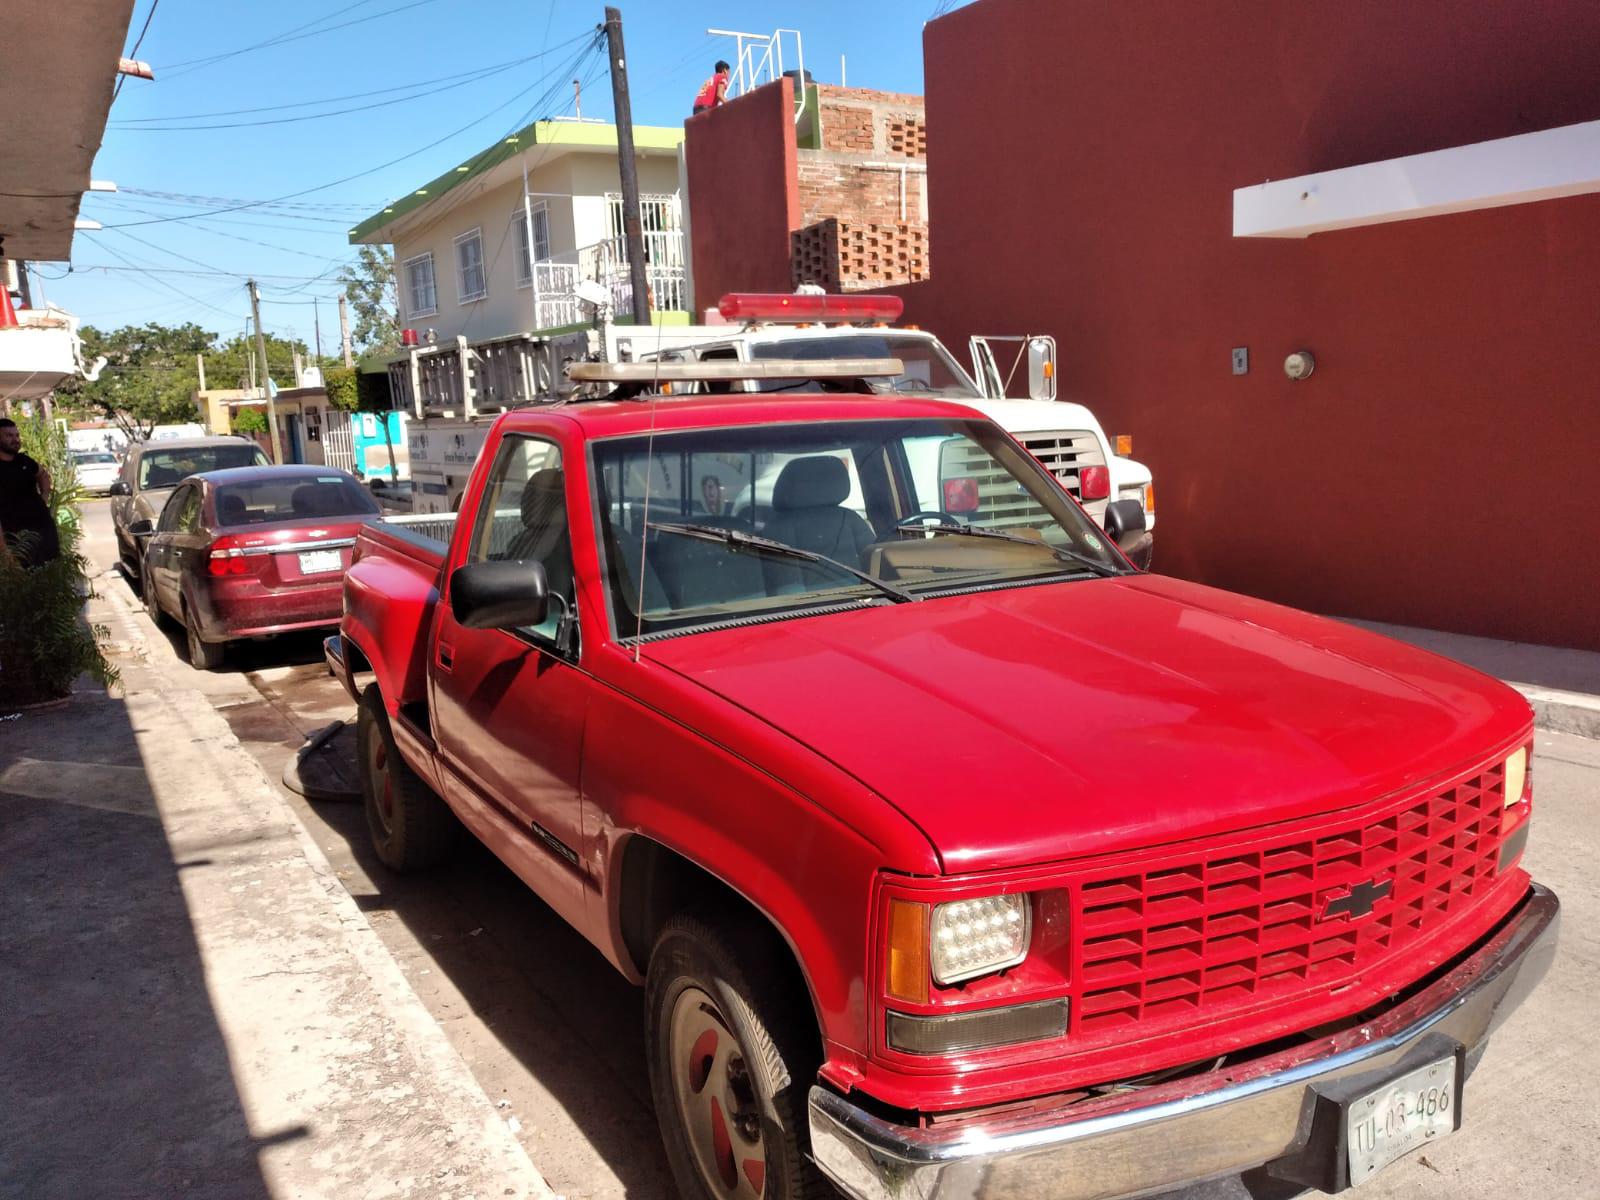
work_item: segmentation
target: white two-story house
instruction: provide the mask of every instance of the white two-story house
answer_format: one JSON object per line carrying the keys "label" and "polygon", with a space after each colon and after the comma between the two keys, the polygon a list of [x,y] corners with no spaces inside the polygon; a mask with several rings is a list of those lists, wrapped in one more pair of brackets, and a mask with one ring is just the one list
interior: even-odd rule
{"label": "white two-story house", "polygon": [[[592,121],[538,121],[413,190],[350,230],[350,242],[393,245],[404,347],[389,368],[398,408],[457,407],[464,388],[498,406],[534,399],[543,374],[528,357],[532,339],[585,323],[589,313],[578,305],[577,284],[587,278],[610,290],[614,317],[626,322],[632,315],[615,126]],[[634,140],[653,321],[688,322],[692,301],[680,192],[681,128],[635,126]]]}

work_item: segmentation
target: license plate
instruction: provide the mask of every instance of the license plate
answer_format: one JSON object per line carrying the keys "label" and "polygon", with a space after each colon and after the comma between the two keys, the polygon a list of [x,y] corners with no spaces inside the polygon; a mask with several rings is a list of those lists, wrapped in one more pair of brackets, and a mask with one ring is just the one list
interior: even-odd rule
{"label": "license plate", "polygon": [[1418,1068],[1349,1103],[1346,1111],[1349,1179],[1352,1186],[1360,1183],[1384,1167],[1413,1150],[1453,1132],[1456,1124],[1456,1058],[1448,1057]]}
{"label": "license plate", "polygon": [[336,549],[303,552],[298,555],[301,574],[314,574],[340,570],[342,565],[340,551]]}

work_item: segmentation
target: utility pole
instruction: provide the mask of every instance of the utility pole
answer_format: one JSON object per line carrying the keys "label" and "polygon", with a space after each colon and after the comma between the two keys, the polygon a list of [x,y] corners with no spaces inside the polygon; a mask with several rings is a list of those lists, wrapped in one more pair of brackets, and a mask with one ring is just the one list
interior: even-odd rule
{"label": "utility pole", "polygon": [[316,364],[320,372],[322,364],[322,345],[320,337],[320,315],[319,300],[314,297],[314,332],[316,352]]}
{"label": "utility pole", "polygon": [[346,295],[341,293],[338,300],[343,359],[343,363],[346,368],[353,367],[353,361],[348,316]]}
{"label": "utility pole", "polygon": [[632,287],[634,321],[636,325],[649,325],[650,311],[633,133],[620,10],[609,5],[605,11],[617,135],[623,209],[623,226]]}
{"label": "utility pole", "polygon": [[30,309],[34,308],[29,279],[28,265],[26,261],[17,260],[18,288],[23,307]]}
{"label": "utility pole", "polygon": [[255,328],[255,337],[261,372],[261,390],[266,401],[273,462],[280,464],[284,462],[280,439],[275,400],[272,391],[267,354],[259,308],[259,289],[252,278],[247,284],[250,295]]}

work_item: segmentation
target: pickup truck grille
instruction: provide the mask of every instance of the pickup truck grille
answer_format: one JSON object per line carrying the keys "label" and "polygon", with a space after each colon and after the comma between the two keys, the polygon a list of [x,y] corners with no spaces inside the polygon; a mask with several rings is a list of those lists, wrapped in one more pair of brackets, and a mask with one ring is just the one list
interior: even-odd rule
{"label": "pickup truck grille", "polygon": [[[949,464],[955,470],[963,469],[977,480],[979,488],[979,509],[975,515],[978,522],[988,528],[1005,528],[1009,526],[1038,526],[1040,517],[1038,504],[1020,490],[1009,474],[999,471],[985,453],[972,446],[966,462]],[[1049,470],[1076,499],[1081,501],[1079,471],[1082,466],[1103,465],[1106,460],[1093,433],[1089,431],[1054,431],[1015,434],[1025,448]],[[1103,507],[1104,500],[1090,505],[1092,511]]]}
{"label": "pickup truck grille", "polygon": [[1079,471],[1082,466],[1104,465],[1106,460],[1094,435],[1089,431],[1061,431],[1057,432],[1033,432],[1015,435],[1025,448],[1049,470],[1075,498],[1081,500],[1079,478]]}
{"label": "pickup truck grille", "polygon": [[1129,1025],[1192,1019],[1294,993],[1343,984],[1472,903],[1494,883],[1501,836],[1504,767],[1496,764],[1444,790],[1395,802],[1354,824],[1215,847],[1202,856],[1165,858],[1136,871],[1085,877],[1073,889],[1073,961],[1078,964],[1071,1031],[1089,1038]]}

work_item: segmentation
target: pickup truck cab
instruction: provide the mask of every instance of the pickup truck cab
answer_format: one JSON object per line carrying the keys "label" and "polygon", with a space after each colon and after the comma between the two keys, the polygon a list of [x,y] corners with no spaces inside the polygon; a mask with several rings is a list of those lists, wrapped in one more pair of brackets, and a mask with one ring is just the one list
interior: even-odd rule
{"label": "pickup truck cab", "polygon": [[[1047,337],[971,338],[972,374],[935,335],[917,328],[891,325],[904,309],[899,297],[882,295],[734,294],[723,297],[720,308],[729,319],[740,321],[722,334],[659,352],[642,351],[640,359],[670,362],[763,362],[775,359],[820,360],[847,358],[897,357],[903,364],[902,374],[867,381],[875,393],[955,399],[994,421],[1036,456],[1092,517],[1101,522],[1112,500],[1133,500],[1145,509],[1145,536],[1129,549],[1129,558],[1147,568],[1152,558],[1155,515],[1153,476],[1148,466],[1116,451],[1090,407],[1056,395],[1054,340]],[[819,385],[814,381],[772,378],[698,385],[724,391],[783,394]],[[993,342],[1019,343],[1014,359],[996,358]],[[1025,387],[1028,399],[1011,394]]]}
{"label": "pickup truck cab", "polygon": [[[849,394],[638,396],[509,412],[492,425],[448,543],[381,523],[361,529],[329,662],[356,699],[366,817],[380,858],[399,871],[435,862],[464,825],[646,993],[648,1071],[667,1153],[684,1197],[811,1197],[834,1185],[851,1197],[1134,1196],[1235,1175],[1264,1188],[1338,1190],[1461,1124],[1463,1085],[1496,1027],[1544,973],[1554,952],[1558,905],[1519,865],[1531,817],[1531,711],[1513,690],[1457,664],[1353,628],[1259,601],[1136,570],[1046,468],[974,408],[935,398]],[[981,497],[998,488],[1025,518],[995,525]]]}

